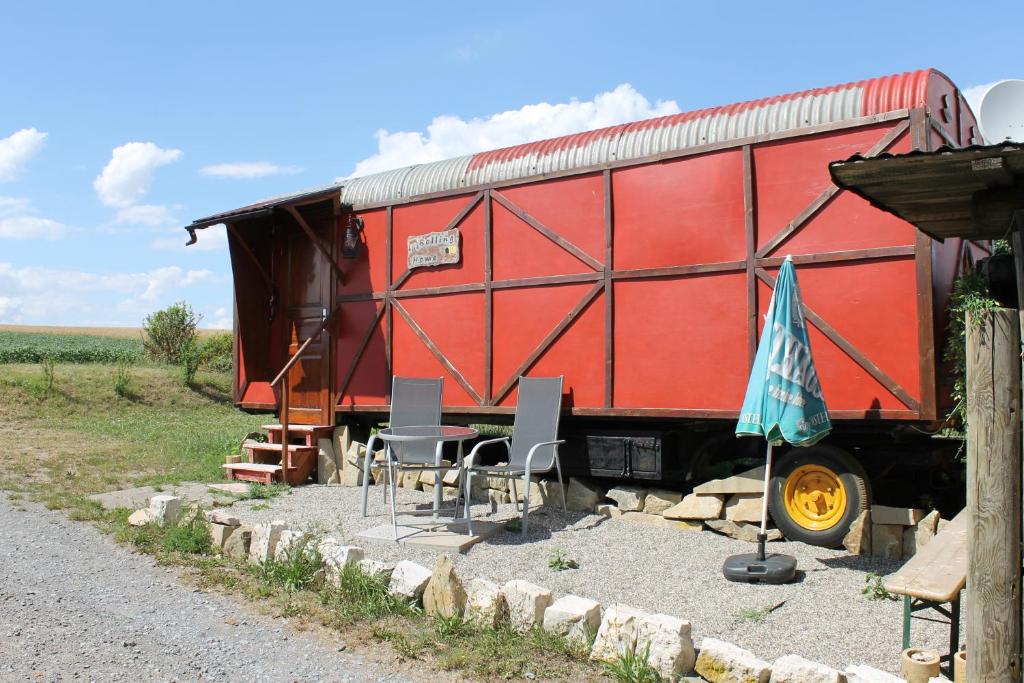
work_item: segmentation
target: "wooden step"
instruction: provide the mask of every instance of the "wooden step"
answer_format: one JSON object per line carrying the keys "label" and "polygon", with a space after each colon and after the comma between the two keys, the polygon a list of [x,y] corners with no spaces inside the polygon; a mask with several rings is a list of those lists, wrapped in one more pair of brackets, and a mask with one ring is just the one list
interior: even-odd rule
{"label": "wooden step", "polygon": [[[275,452],[280,452],[282,449],[282,444],[276,443],[269,443],[253,441],[246,441],[243,445],[244,448],[254,451]],[[317,446],[312,446],[300,444],[288,444],[288,450],[292,453],[317,453],[319,450]]]}
{"label": "wooden step", "polygon": [[282,480],[282,467],[278,464],[248,463],[229,463],[223,465],[229,480],[249,481],[254,483],[271,484]]}
{"label": "wooden step", "polygon": [[[224,469],[232,471],[251,471],[267,473],[276,473],[280,472],[282,468],[280,464],[248,463],[243,462],[241,463],[230,463],[222,465]],[[295,469],[294,467],[289,469]]]}
{"label": "wooden step", "polygon": [[[328,429],[330,426],[319,425],[291,424],[293,425],[289,425],[289,432],[302,433],[310,432],[322,429]],[[266,431],[282,431],[282,424],[265,424],[260,427]]]}

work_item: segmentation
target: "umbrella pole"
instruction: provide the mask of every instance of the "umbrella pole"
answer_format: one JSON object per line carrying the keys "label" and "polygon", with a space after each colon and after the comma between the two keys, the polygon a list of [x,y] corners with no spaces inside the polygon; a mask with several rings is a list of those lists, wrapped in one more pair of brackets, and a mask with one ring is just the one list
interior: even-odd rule
{"label": "umbrella pole", "polygon": [[768,500],[772,461],[772,454],[773,446],[769,440],[767,447],[766,463],[763,488],[761,520],[760,532],[757,537],[758,543],[757,558],[760,562],[765,560],[765,548],[767,537],[767,532]]}

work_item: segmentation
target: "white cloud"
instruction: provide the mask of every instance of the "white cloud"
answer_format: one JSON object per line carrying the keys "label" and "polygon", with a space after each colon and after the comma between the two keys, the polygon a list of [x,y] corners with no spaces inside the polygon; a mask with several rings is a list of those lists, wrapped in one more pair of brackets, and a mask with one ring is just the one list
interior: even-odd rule
{"label": "white cloud", "polygon": [[27,198],[18,197],[0,196],[0,218],[15,215],[27,213],[31,204],[31,200]]}
{"label": "white cloud", "polygon": [[162,205],[155,205],[139,204],[118,209],[114,222],[119,225],[128,225],[150,227],[165,227],[176,224],[177,220],[169,207]]}
{"label": "white cloud", "polygon": [[275,175],[287,175],[300,173],[303,169],[299,166],[289,165],[281,165],[266,161],[256,161],[252,162],[232,162],[208,165],[201,168],[200,173],[209,176],[237,179],[257,178]]}
{"label": "white cloud", "polygon": [[155,169],[178,160],[182,155],[182,151],[175,149],[163,149],[151,142],[130,142],[113,149],[111,158],[93,184],[98,196],[103,203],[114,207],[123,208],[131,206],[138,202],[149,190]]}
{"label": "white cloud", "polygon": [[[185,270],[174,265],[140,272],[118,273],[98,273],[37,267],[14,267],[11,263],[0,262],[0,291],[5,293],[0,299],[0,321],[17,322],[26,320],[55,323],[138,324],[145,314],[184,297],[182,289],[200,286],[205,288],[226,286],[230,279],[207,270]],[[114,311],[125,317],[114,319]]]}
{"label": "white cloud", "polygon": [[27,239],[44,238],[50,240],[60,239],[65,230],[65,226],[59,222],[49,219],[32,216],[14,216],[10,217],[0,217],[0,238]]}
{"label": "white cloud", "polygon": [[22,166],[40,151],[47,134],[39,131],[34,128],[20,129],[6,138],[0,138],[0,181],[12,181],[16,179],[21,166]]}
{"label": "white cloud", "polygon": [[222,225],[215,225],[196,231],[198,242],[188,247],[184,246],[188,238],[187,232],[179,227],[163,232],[168,236],[153,240],[150,245],[155,249],[166,251],[219,251],[227,248],[226,228]]}
{"label": "white cloud", "polygon": [[359,176],[414,164],[423,163],[609,126],[630,121],[678,113],[680,109],[676,102],[658,100],[653,104],[626,82],[585,102],[573,99],[566,103],[538,103],[480,118],[465,120],[457,116],[443,115],[434,118],[424,131],[377,131],[378,152],[357,163],[350,177]]}

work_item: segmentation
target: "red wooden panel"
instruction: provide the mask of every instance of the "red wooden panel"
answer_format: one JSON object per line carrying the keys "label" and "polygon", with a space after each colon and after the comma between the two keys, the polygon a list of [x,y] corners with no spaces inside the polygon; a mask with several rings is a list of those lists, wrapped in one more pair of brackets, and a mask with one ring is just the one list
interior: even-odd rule
{"label": "red wooden panel", "polygon": [[[813,324],[809,322],[808,326],[813,356],[827,406],[831,410],[908,409],[905,405],[843,350],[830,340]],[[759,320],[758,339],[763,331],[763,321],[773,291],[759,280]],[[798,272],[802,296],[809,307],[818,312],[808,298],[812,284],[804,285],[804,270],[802,266]],[[915,373],[919,365],[915,339],[911,361],[903,360]],[[834,327],[838,327],[836,317],[822,314],[825,321]],[[916,379],[911,387],[904,387],[913,395],[918,384]],[[879,329],[872,327],[876,334],[884,338],[883,332]],[[770,273],[775,277],[777,270]],[[913,329],[916,336],[916,325]]]}
{"label": "red wooden panel", "polygon": [[613,263],[616,269],[626,269],[741,260],[745,257],[742,158],[740,150],[731,150],[666,162],[617,170],[612,173],[615,230]]}
{"label": "red wooden panel", "polygon": [[[497,280],[575,273],[593,272],[592,268],[518,218],[496,201],[493,205],[493,221],[494,261],[493,278]],[[553,230],[559,232],[556,226],[545,224]]]}
{"label": "red wooden panel", "polygon": [[[407,269],[407,241],[409,236],[418,235],[444,230],[466,205],[473,200],[474,195],[465,195],[457,197],[433,200],[396,207],[393,212],[393,283]],[[483,207],[480,203],[460,224],[462,253],[460,263],[432,268],[417,268],[402,289],[411,289],[469,283],[483,281]]]}
{"label": "red wooden panel", "polygon": [[[548,181],[501,189],[503,195],[552,230],[597,260],[604,261],[603,198],[603,178],[599,173],[583,176]],[[503,207],[495,203],[494,214],[494,279],[506,279],[591,271],[588,266],[512,215]]]}
{"label": "red wooden panel", "polygon": [[731,274],[673,279],[617,282],[614,286],[615,306],[614,406],[618,408],[658,408],[740,410],[748,377],[746,337],[745,274]]}
{"label": "red wooden panel", "polygon": [[[515,371],[533,352],[542,341],[584,297],[594,286],[588,283],[513,290],[498,290],[494,292],[493,378],[495,391],[512,378]],[[564,391],[572,394],[573,406],[602,406],[604,398],[604,306],[599,295],[573,322],[525,374],[532,376],[550,376],[565,375]],[[516,393],[514,389],[499,405],[515,406]]]}
{"label": "red wooden panel", "polygon": [[[389,391],[382,316],[359,361],[347,389],[340,398],[340,405],[366,404],[377,405],[386,403],[386,396]],[[335,349],[336,354],[335,369],[336,375],[335,388],[339,390],[370,324],[374,321],[380,302],[361,301],[342,303],[336,324]]]}
{"label": "red wooden panel", "polygon": [[960,124],[959,118],[958,95],[957,89],[947,78],[937,71],[931,71],[929,75],[927,94],[927,103],[928,109],[934,121],[941,126],[954,141],[958,141]]}
{"label": "red wooden panel", "polygon": [[[383,291],[386,287],[386,261],[387,221],[385,208],[358,213],[364,222],[363,232],[364,246],[358,258],[350,259],[339,258],[340,263],[345,272],[345,284],[338,287],[338,292],[342,294],[351,294],[375,291]],[[335,238],[336,244],[341,245],[344,237],[344,224],[339,227]]]}
{"label": "red wooden panel", "polygon": [[[803,139],[782,141],[755,146],[753,151],[757,208],[757,245],[759,249],[800,215],[806,207],[832,185],[828,169],[828,162],[847,158],[858,152],[866,153],[893,128],[893,124],[882,125],[824,134]],[[799,232],[814,233],[819,237],[795,235],[778,247],[776,253],[808,253],[797,249],[830,251],[913,243],[906,230],[900,229],[898,220],[878,210],[863,211],[848,218],[847,212],[859,204],[839,195],[832,201],[839,206],[828,206]]]}
{"label": "red wooden panel", "polygon": [[849,263],[840,265],[800,266],[797,271],[804,302],[913,397],[920,398],[920,386],[916,289],[916,270],[914,257]]}
{"label": "red wooden panel", "polygon": [[[482,292],[401,299],[401,304],[446,359],[449,361],[480,396],[484,396],[484,299]],[[404,330],[413,331],[405,324],[405,320],[396,313],[395,320],[402,320],[402,336],[395,336],[397,374],[406,373],[407,367],[412,376],[438,376],[435,371],[427,375],[419,375],[411,370],[411,359],[421,359],[418,348],[412,353],[412,358],[407,357],[410,345],[421,347],[431,353],[415,333],[411,339]],[[476,401],[458,385],[456,379],[445,369],[444,399],[453,405],[476,405]],[[426,365],[423,368],[433,368],[436,359]]]}

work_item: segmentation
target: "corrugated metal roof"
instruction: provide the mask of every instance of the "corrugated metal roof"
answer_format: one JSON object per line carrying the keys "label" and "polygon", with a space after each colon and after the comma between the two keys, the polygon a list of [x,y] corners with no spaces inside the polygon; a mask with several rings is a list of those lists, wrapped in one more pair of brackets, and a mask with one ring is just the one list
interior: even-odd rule
{"label": "corrugated metal roof", "polygon": [[343,181],[342,200],[355,206],[374,204],[459,188],[559,172],[669,152],[702,145],[831,123],[923,105],[926,100],[928,80],[934,70],[922,70],[906,73],[630,123],[351,179]]}
{"label": "corrugated metal roof", "polygon": [[[985,146],[978,145],[956,149],[945,147],[929,152],[920,150],[899,154],[886,153],[870,158],[855,155],[843,161],[832,162],[829,167],[832,178],[838,187],[855,192],[875,206],[901,217],[936,239],[959,236],[974,239],[992,239],[1003,237],[1009,229],[1013,207],[1002,203],[994,221],[991,215],[980,221],[973,208],[977,192],[991,188],[1010,187],[1024,179],[1024,143],[998,143]],[[978,163],[985,161],[998,162],[994,164]]]}
{"label": "corrugated metal roof", "polygon": [[[926,105],[929,78],[940,73],[927,69],[645,120],[430,163],[415,165],[351,179],[313,191],[326,192],[340,188],[342,201],[357,207],[480,185],[572,170],[681,150],[697,146],[810,127]],[[192,227],[199,227],[308,195],[309,191],[273,199],[195,222]]]}

